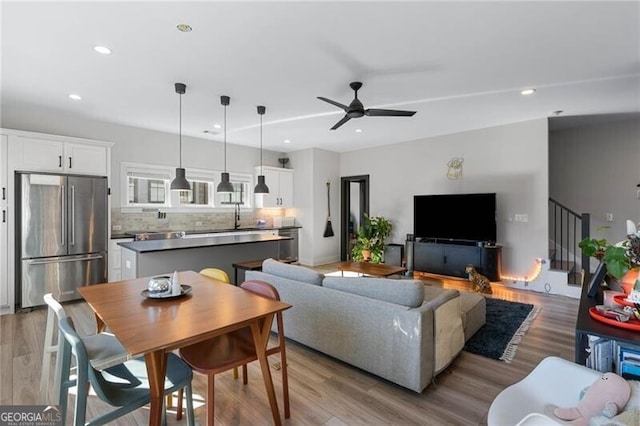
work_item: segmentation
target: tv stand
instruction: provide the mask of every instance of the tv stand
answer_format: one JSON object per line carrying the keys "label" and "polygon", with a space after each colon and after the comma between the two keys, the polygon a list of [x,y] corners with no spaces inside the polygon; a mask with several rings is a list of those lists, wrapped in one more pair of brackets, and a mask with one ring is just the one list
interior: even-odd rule
{"label": "tv stand", "polygon": [[407,252],[413,253],[412,271],[418,271],[465,278],[469,276],[465,271],[466,265],[472,264],[478,272],[484,275],[492,281],[499,281],[501,272],[501,253],[502,247],[498,245],[489,245],[484,242],[461,240],[451,241],[422,239],[418,241],[407,240],[406,244],[413,247],[407,247]]}

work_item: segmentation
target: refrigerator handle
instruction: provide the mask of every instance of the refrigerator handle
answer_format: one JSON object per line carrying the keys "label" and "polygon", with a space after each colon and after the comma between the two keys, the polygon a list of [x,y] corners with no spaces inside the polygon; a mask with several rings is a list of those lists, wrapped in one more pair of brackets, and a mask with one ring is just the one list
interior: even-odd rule
{"label": "refrigerator handle", "polygon": [[66,220],[65,191],[65,187],[63,184],[61,187],[61,245],[64,246],[65,244],[65,235],[66,231],[65,224]]}
{"label": "refrigerator handle", "polygon": [[65,263],[83,261],[87,261],[103,259],[103,255],[90,255],[86,256],[69,258],[42,259],[30,260],[26,261],[27,264],[32,265],[40,265],[58,263]]}
{"label": "refrigerator handle", "polygon": [[2,213],[2,222],[5,223],[6,223],[6,210],[3,210]]}
{"label": "refrigerator handle", "polygon": [[6,200],[6,187],[3,187],[2,190],[2,200]]}
{"label": "refrigerator handle", "polygon": [[75,245],[75,185],[72,185],[71,188],[71,223],[70,228],[71,226],[70,242],[69,242],[71,246]]}

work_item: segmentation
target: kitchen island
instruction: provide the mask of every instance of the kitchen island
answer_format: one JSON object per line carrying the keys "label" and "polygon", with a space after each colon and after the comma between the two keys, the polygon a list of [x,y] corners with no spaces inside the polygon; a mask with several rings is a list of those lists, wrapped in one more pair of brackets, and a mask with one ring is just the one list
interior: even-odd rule
{"label": "kitchen island", "polygon": [[[235,276],[232,264],[249,260],[279,257],[281,242],[291,240],[291,237],[259,234],[235,235],[213,236],[197,238],[184,238],[125,242],[119,243],[122,249],[121,263],[122,279],[131,279],[145,276],[170,274],[175,270],[190,270],[197,271],[209,267],[218,268],[223,270],[231,277]],[[239,282],[244,281],[244,274],[238,277]]]}

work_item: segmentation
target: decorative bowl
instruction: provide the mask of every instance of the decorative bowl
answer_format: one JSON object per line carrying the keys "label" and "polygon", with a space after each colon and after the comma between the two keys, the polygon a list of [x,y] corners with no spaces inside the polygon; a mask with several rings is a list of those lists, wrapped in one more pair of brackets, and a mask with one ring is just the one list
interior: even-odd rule
{"label": "decorative bowl", "polygon": [[171,284],[171,278],[168,276],[155,276],[157,277],[152,277],[148,283],[148,291],[151,296],[155,296],[162,295],[167,293],[171,293],[172,289]]}

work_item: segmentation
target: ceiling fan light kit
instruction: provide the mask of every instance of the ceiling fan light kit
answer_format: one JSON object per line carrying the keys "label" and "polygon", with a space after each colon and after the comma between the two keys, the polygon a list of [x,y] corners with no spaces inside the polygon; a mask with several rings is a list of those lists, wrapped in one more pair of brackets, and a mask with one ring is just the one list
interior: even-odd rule
{"label": "ceiling fan light kit", "polygon": [[220,97],[221,103],[224,107],[224,172],[221,173],[221,181],[217,187],[217,194],[230,194],[234,192],[234,188],[230,181],[229,174],[227,171],[226,159],[227,155],[226,153],[227,139],[227,126],[226,113],[227,107],[230,103],[230,97],[224,95]]}
{"label": "ceiling fan light kit", "polygon": [[265,176],[263,175],[262,166],[262,128],[263,130],[262,122],[262,118],[266,111],[266,108],[263,106],[257,106],[257,111],[260,117],[260,174],[258,177],[258,182],[254,189],[255,194],[269,194],[269,189],[265,182]]}
{"label": "ceiling fan light kit", "polygon": [[362,86],[362,82],[353,82],[349,84],[351,88],[356,93],[351,103],[347,106],[340,103],[324,97],[317,97],[321,100],[343,109],[345,112],[345,116],[332,127],[331,130],[335,130],[353,118],[359,118],[365,116],[374,116],[378,117],[383,116],[405,116],[409,117],[414,115],[416,111],[395,110],[383,109],[365,109],[362,103],[358,98],[358,91]]}
{"label": "ceiling fan light kit", "polygon": [[179,166],[176,170],[174,179],[171,183],[170,188],[173,191],[191,191],[191,187],[186,178],[186,173],[184,168],[182,168],[182,96],[186,91],[186,85],[183,83],[175,83],[175,91],[180,95],[179,118]]}

